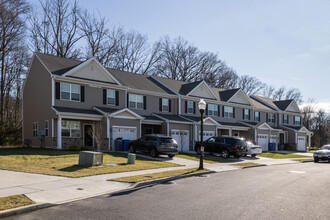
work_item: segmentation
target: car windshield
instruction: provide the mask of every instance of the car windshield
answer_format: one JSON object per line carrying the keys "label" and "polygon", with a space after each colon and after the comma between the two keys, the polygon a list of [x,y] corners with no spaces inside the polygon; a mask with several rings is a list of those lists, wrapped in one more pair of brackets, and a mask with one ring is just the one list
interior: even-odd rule
{"label": "car windshield", "polygon": [[166,143],[173,143],[174,141],[174,139],[172,138],[160,138],[160,141]]}
{"label": "car windshield", "polygon": [[328,145],[321,147],[321,150],[330,150],[330,146]]}

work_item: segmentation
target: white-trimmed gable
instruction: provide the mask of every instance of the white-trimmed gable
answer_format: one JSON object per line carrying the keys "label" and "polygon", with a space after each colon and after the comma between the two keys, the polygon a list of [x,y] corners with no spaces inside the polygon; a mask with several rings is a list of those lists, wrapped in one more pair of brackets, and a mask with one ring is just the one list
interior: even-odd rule
{"label": "white-trimmed gable", "polygon": [[229,102],[243,104],[248,105],[252,105],[252,104],[246,94],[245,94],[241,89],[237,91],[236,94],[235,94],[227,101]]}
{"label": "white-trimmed gable", "polygon": [[267,129],[265,130],[273,129],[266,123],[261,124],[259,127],[258,125],[258,129]]}
{"label": "white-trimmed gable", "polygon": [[217,99],[217,97],[213,92],[209,86],[207,85],[205,81],[202,81],[199,85],[195,87],[192,91],[187,94],[189,96],[193,96],[202,97],[208,99]]}
{"label": "white-trimmed gable", "polygon": [[123,109],[122,109],[113,113],[109,114],[109,116],[114,118],[131,119],[143,119],[145,118],[141,116],[131,110],[127,108]]}
{"label": "white-trimmed gable", "polygon": [[292,101],[288,107],[287,106],[286,111],[293,112],[299,112],[300,114],[300,110],[298,106],[295,101]]}
{"label": "white-trimmed gable", "polygon": [[114,83],[120,85],[120,84],[115,78],[107,69],[103,67],[103,65],[98,62],[95,58],[90,58],[90,59],[72,69],[63,75],[64,76],[69,76],[81,78],[85,79],[101,81],[105,82]]}

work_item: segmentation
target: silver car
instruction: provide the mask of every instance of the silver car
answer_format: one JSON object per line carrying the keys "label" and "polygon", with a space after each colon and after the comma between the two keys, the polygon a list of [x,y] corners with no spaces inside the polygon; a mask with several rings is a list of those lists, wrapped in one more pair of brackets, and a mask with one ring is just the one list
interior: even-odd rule
{"label": "silver car", "polygon": [[248,151],[247,154],[243,155],[246,157],[247,155],[251,155],[251,157],[256,157],[254,156],[258,155],[262,154],[262,147],[258,145],[254,145],[253,143],[249,142],[247,142]]}
{"label": "silver car", "polygon": [[320,160],[328,160],[330,163],[330,145],[326,145],[322,146],[319,150],[315,151],[313,155],[314,159],[314,162],[318,162]]}

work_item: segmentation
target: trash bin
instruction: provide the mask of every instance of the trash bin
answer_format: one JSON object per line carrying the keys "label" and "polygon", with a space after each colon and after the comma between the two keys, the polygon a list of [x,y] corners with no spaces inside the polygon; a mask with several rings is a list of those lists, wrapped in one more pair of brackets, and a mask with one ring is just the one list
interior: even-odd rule
{"label": "trash bin", "polygon": [[123,151],[123,142],[122,138],[117,138],[115,141],[115,151]]}
{"label": "trash bin", "polygon": [[123,142],[123,151],[129,151],[129,146],[130,140],[128,139],[124,139],[122,140]]}
{"label": "trash bin", "polygon": [[274,151],[273,148],[273,143],[269,143],[269,151]]}
{"label": "trash bin", "polygon": [[130,153],[128,155],[128,162],[126,163],[131,164],[135,164],[136,154]]}

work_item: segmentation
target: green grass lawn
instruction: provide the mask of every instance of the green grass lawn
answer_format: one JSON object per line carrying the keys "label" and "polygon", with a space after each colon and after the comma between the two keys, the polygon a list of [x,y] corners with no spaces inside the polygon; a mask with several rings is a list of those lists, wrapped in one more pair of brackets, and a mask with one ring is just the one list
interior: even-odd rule
{"label": "green grass lawn", "polygon": [[118,178],[113,179],[109,179],[109,181],[114,181],[132,183],[142,182],[145,181],[159,179],[169,177],[176,176],[184,174],[188,174],[200,172],[209,171],[208,169],[200,170],[199,170],[196,168],[193,168],[189,169],[184,169],[168,171],[156,173],[146,174]]}
{"label": "green grass lawn", "polygon": [[302,155],[290,154],[276,153],[268,152],[264,152],[260,155],[258,156],[262,157],[266,157],[274,159],[282,159],[299,158],[310,158],[312,157]]}
{"label": "green grass lawn", "polygon": [[239,166],[244,167],[251,166],[262,165],[260,163],[248,162],[244,162],[246,163],[242,163],[230,164],[233,166]]}
{"label": "green grass lawn", "polygon": [[157,161],[150,159],[140,157],[136,157],[136,164],[127,164],[127,154],[114,152],[112,153],[104,153],[103,158],[103,164],[111,163],[120,164],[116,166],[109,166],[105,165],[94,167],[85,168],[83,167],[77,166],[79,158],[79,152],[73,151],[66,151],[51,149],[29,148],[0,148],[0,169],[25,172],[60,176],[67,177],[80,177],[104,174],[150,169],[180,166],[169,162]]}
{"label": "green grass lawn", "polygon": [[0,211],[7,210],[7,209],[11,209],[23,206],[25,206],[30,205],[35,203],[24,195],[14,195],[12,196],[4,197],[0,197]]}
{"label": "green grass lawn", "polygon": [[301,161],[299,162],[304,161],[314,161],[313,157],[309,158],[305,158],[299,159],[293,159],[293,161]]}
{"label": "green grass lawn", "polygon": [[[220,156],[210,155],[206,154],[206,156],[204,153],[204,162],[209,163],[227,163],[236,162],[240,159],[233,158],[229,158],[225,159]],[[175,156],[180,158],[192,160],[198,161],[200,160],[200,156],[201,155],[197,154],[179,153],[179,154]]]}

